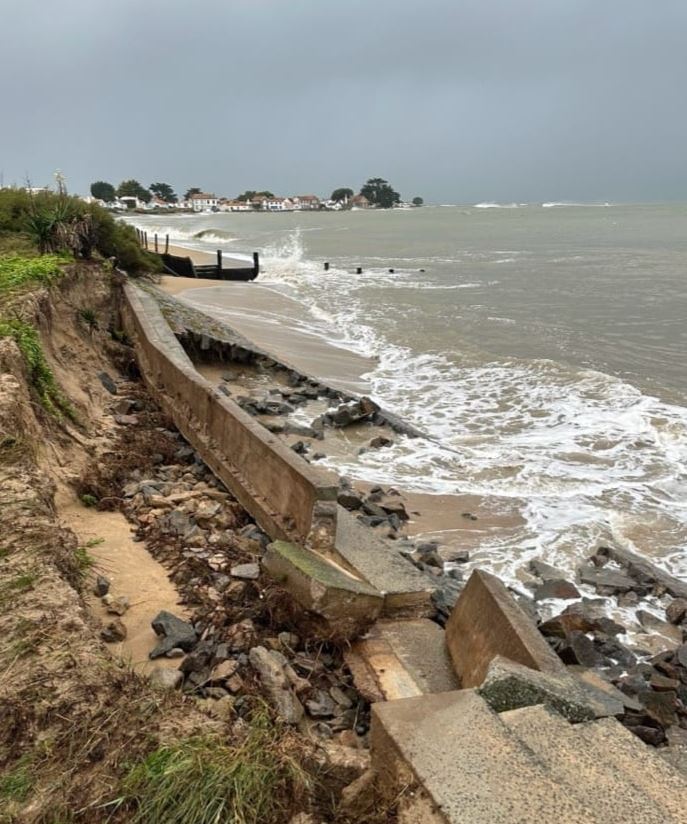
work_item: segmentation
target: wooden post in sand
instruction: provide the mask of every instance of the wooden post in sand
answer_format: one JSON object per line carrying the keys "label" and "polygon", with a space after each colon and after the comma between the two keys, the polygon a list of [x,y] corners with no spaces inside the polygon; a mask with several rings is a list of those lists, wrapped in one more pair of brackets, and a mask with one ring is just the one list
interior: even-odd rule
{"label": "wooden post in sand", "polygon": [[255,276],[256,278],[259,273],[259,253],[254,251],[253,256],[253,268]]}
{"label": "wooden post in sand", "polygon": [[156,232],[154,235],[154,248],[156,253],[158,253],[158,235]]}
{"label": "wooden post in sand", "polygon": [[166,234],[165,239],[165,249],[164,254],[167,255],[169,251],[169,234]]}
{"label": "wooden post in sand", "polygon": [[148,249],[148,238],[147,231],[145,231],[144,234],[144,244],[146,249]]}
{"label": "wooden post in sand", "polygon": [[222,271],[223,267],[222,262],[222,250],[218,248],[217,253],[217,272],[218,276],[221,276]]}

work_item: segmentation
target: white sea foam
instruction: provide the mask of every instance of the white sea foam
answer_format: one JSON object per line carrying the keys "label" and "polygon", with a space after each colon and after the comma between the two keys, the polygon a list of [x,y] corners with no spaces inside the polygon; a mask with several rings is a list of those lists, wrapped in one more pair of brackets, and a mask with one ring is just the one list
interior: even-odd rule
{"label": "white sea foam", "polygon": [[488,209],[515,209],[523,207],[528,204],[510,203],[505,203],[505,204],[494,202],[483,202],[481,203],[474,204],[473,208]]}

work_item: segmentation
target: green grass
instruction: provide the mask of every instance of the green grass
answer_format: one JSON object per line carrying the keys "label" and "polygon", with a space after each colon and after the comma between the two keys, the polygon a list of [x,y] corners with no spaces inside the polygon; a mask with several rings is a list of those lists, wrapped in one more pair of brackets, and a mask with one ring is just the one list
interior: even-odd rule
{"label": "green grass", "polygon": [[31,383],[36,391],[43,406],[50,412],[58,416],[64,412],[69,418],[74,418],[74,411],[60,390],[45,357],[38,332],[34,327],[27,323],[18,319],[0,319],[0,338],[9,337],[14,339],[22,354],[27,366]]}
{"label": "green grass", "polygon": [[0,583],[0,592],[5,593],[15,592],[20,593],[25,592],[32,589],[38,577],[33,573],[27,573],[29,572],[20,574],[5,582]]}
{"label": "green grass", "polygon": [[124,794],[119,802],[133,802],[135,810],[129,820],[131,824],[264,824],[287,821],[294,803],[308,784],[307,777],[298,763],[296,751],[287,755],[280,727],[276,726],[265,711],[259,711],[249,720],[249,729],[242,743],[232,746],[212,737],[194,737],[159,748],[130,769],[124,781]]}
{"label": "green grass", "polygon": [[0,294],[9,292],[26,285],[49,285],[59,278],[63,272],[62,265],[68,262],[68,258],[60,255],[44,255],[36,257],[29,257],[22,255],[0,255]]}
{"label": "green grass", "polygon": [[23,802],[28,796],[33,786],[33,780],[29,766],[29,759],[25,757],[19,760],[12,770],[6,772],[0,775],[0,800],[7,802]]}
{"label": "green grass", "polygon": [[83,579],[91,568],[96,565],[96,559],[87,550],[104,543],[104,538],[95,538],[86,542],[86,544],[77,547],[75,551],[74,559],[78,573],[79,578]]}
{"label": "green grass", "polygon": [[96,506],[99,500],[94,496],[90,494],[82,494],[80,497],[81,502],[85,507],[90,508]]}

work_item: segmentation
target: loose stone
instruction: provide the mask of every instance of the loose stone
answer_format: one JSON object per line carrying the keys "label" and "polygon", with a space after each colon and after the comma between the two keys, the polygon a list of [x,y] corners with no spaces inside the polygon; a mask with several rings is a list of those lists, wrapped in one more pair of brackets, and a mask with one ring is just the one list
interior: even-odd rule
{"label": "loose stone", "polygon": [[256,563],[247,563],[245,564],[241,564],[231,567],[230,574],[235,578],[249,580],[254,580],[258,578],[260,574],[260,566]]}
{"label": "loose stone", "polygon": [[101,630],[100,635],[103,640],[108,643],[111,643],[123,641],[127,636],[127,629],[121,620],[117,619],[110,622]]}

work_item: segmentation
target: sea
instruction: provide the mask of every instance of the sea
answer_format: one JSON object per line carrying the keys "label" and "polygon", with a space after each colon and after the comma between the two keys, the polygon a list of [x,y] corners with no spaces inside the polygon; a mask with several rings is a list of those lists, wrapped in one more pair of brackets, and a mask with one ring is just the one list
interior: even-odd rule
{"label": "sea", "polygon": [[687,579],[687,204],[636,205],[551,203],[521,204],[483,203],[469,206],[447,205],[385,211],[302,212],[269,214],[231,213],[137,216],[132,220],[150,233],[169,234],[172,242],[246,259],[259,250],[263,267],[257,283],[295,300],[301,310],[287,321],[344,349],[376,358],[365,377],[371,396],[427,433],[428,439],[401,439],[392,447],[338,461],[340,473],[421,492],[474,495],[517,503],[524,519],[516,529],[485,531],[476,554],[477,561],[513,581],[532,558],[542,558],[570,573],[600,545],[613,543],[645,555],[672,573]]}

